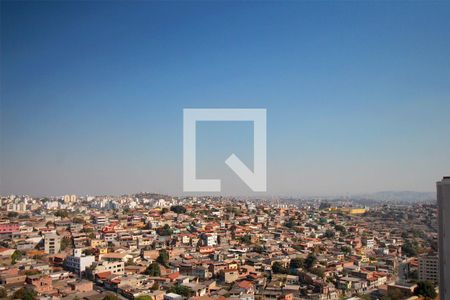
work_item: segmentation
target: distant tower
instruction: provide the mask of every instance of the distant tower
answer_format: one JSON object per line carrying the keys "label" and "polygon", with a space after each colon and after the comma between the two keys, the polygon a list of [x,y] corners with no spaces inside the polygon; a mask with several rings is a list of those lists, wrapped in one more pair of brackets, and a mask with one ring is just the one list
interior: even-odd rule
{"label": "distant tower", "polygon": [[437,183],[438,216],[439,224],[439,238],[440,282],[440,300],[450,300],[450,176],[445,176],[443,180]]}
{"label": "distant tower", "polygon": [[63,199],[64,203],[75,203],[77,198],[76,195],[68,195],[68,194],[64,196]]}

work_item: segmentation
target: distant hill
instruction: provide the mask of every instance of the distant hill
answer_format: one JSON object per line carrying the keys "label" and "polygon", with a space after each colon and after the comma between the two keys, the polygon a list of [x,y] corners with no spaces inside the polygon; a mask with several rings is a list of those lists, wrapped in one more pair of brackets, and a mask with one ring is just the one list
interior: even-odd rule
{"label": "distant hill", "polygon": [[375,193],[365,194],[355,195],[355,196],[363,198],[381,201],[405,202],[414,202],[431,201],[436,200],[436,193],[432,192],[425,192],[403,191],[383,191]]}

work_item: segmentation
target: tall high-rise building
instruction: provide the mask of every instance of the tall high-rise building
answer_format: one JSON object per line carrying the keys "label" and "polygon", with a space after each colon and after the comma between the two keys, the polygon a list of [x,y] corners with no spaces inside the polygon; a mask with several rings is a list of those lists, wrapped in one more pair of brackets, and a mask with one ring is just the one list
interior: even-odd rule
{"label": "tall high-rise building", "polygon": [[440,300],[450,300],[450,176],[445,176],[443,180],[437,183],[438,216],[439,220],[439,242],[440,288]]}
{"label": "tall high-rise building", "polygon": [[434,283],[438,283],[439,281],[439,261],[438,256],[434,255],[425,255],[420,257],[419,256],[418,262],[419,260],[419,266],[418,270],[419,270],[418,274],[419,280],[421,280],[430,281]]}

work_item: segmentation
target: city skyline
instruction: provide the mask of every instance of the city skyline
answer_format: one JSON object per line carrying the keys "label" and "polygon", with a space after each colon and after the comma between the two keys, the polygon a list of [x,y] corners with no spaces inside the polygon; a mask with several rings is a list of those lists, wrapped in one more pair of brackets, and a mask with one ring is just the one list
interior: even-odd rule
{"label": "city skyline", "polygon": [[405,190],[433,192],[435,182],[448,172],[450,166],[449,111],[450,46],[448,9],[450,4],[442,2],[364,3],[288,2],[280,3],[222,2],[218,3],[108,2],[8,2],[2,1],[1,24],[0,194],[62,195],[67,194],[125,194],[143,191],[176,195],[182,194],[182,109],[188,108],[267,108],[268,193],[253,193],[222,162],[233,152],[251,167],[252,155],[252,127],[248,124],[202,124],[198,126],[198,178],[222,178],[224,194],[257,196],[346,195]]}

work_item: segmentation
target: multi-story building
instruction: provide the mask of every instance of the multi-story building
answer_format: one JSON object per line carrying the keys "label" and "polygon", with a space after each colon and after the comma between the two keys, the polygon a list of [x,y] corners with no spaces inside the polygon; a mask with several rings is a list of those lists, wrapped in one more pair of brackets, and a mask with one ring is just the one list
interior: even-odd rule
{"label": "multi-story building", "polygon": [[208,246],[216,246],[218,241],[217,236],[217,234],[209,233],[205,234],[203,234],[202,237],[203,240],[205,245]]}
{"label": "multi-story building", "polygon": [[77,199],[76,195],[66,195],[63,197],[63,201],[66,203],[75,203]]}
{"label": "multi-story building", "polygon": [[86,269],[86,268],[91,266],[95,261],[95,256],[88,255],[86,256],[82,254],[82,250],[80,249],[74,249],[74,252],[72,256],[68,256],[65,260],[64,264],[65,268],[79,275],[81,275]]}
{"label": "multi-story building", "polygon": [[28,211],[27,210],[26,203],[12,203],[7,205],[7,211],[18,212],[20,213]]}
{"label": "multi-story building", "polygon": [[50,276],[46,275],[42,275],[38,274],[40,275],[32,275],[27,277],[26,282],[32,286],[35,291],[39,294],[43,294],[52,292],[53,288],[52,283],[52,279]]}
{"label": "multi-story building", "polygon": [[367,237],[362,239],[362,244],[367,247],[366,248],[370,249],[374,247],[375,245],[375,239],[373,238],[369,238]]}
{"label": "multi-story building", "polygon": [[108,223],[108,217],[104,215],[96,215],[94,220],[95,224],[100,225],[107,225]]}
{"label": "multi-story building", "polygon": [[98,273],[105,272],[109,272],[112,274],[123,274],[125,269],[125,263],[121,261],[107,262],[109,261],[102,261],[94,263],[92,274],[94,275]]}
{"label": "multi-story building", "polygon": [[437,283],[439,282],[439,261],[438,256],[434,255],[426,255],[428,256],[423,256],[419,257],[419,280],[423,280],[430,281]]}
{"label": "multi-story building", "polygon": [[450,300],[450,176],[445,176],[443,180],[437,183],[438,216],[439,224],[439,255],[440,277],[440,300]]}
{"label": "multi-story building", "polygon": [[61,243],[61,237],[55,234],[46,234],[44,237],[44,249],[45,253],[52,254],[56,254],[60,251]]}
{"label": "multi-story building", "polygon": [[14,232],[19,231],[19,224],[17,223],[1,223],[0,226],[0,233],[10,233]]}

